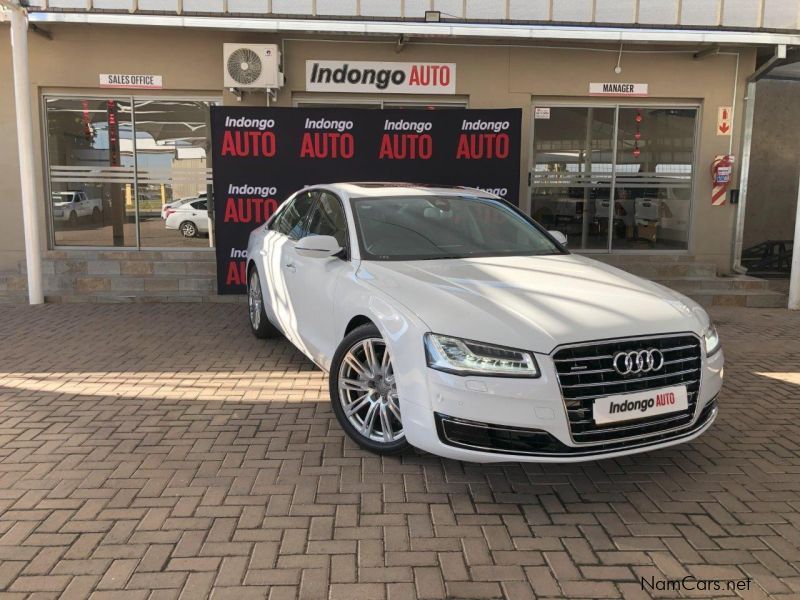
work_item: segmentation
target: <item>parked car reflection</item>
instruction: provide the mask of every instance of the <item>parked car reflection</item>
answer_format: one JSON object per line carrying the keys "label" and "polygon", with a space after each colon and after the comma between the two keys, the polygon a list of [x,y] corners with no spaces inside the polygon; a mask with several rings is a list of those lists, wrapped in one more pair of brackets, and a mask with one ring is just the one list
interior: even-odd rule
{"label": "parked car reflection", "polygon": [[208,233],[209,229],[208,202],[206,198],[200,198],[185,203],[175,208],[168,208],[165,225],[166,229],[177,230],[186,238],[198,237],[201,233]]}

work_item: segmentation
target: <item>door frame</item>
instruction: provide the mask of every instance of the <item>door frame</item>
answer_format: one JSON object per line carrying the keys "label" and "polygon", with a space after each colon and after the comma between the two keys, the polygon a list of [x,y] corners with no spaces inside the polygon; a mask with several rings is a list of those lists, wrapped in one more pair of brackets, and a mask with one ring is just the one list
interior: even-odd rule
{"label": "door frame", "polygon": [[[614,110],[614,137],[612,141],[612,177],[609,197],[613,200],[615,192],[617,173],[614,167],[617,163],[617,150],[619,119],[619,109],[648,107],[658,109],[692,109],[696,110],[693,137],[692,160],[692,177],[690,189],[690,203],[687,227],[687,249],[614,249],[612,245],[613,237],[613,228],[609,227],[608,239],[605,249],[592,249],[570,248],[573,252],[587,254],[656,255],[691,255],[694,251],[693,226],[699,155],[699,146],[702,109],[702,101],[679,101],[654,98],[644,98],[637,102],[632,102],[628,99],[622,98],[617,101],[588,97],[552,99],[533,95],[529,113],[530,133],[528,143],[528,163],[527,194],[532,210],[531,192],[533,188],[533,180],[532,175],[535,163],[534,145],[536,132],[535,108],[609,108]],[[613,220],[614,201],[609,203],[609,223]]]}

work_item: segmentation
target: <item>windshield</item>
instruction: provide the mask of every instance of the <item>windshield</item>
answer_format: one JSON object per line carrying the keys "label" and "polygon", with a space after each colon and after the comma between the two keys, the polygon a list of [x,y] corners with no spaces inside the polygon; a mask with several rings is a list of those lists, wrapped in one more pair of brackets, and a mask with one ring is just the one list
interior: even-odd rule
{"label": "windshield", "polygon": [[455,196],[412,196],[371,198],[353,198],[352,203],[362,257],[366,260],[423,260],[476,257],[559,254],[563,251],[531,222],[505,203],[492,199],[453,195]]}

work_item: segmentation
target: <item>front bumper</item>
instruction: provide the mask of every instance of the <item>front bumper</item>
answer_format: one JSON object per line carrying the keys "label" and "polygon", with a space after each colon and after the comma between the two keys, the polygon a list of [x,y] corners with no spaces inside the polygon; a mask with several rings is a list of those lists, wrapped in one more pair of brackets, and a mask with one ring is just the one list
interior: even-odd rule
{"label": "front bumper", "polygon": [[411,389],[401,390],[403,416],[408,441],[416,447],[444,457],[471,462],[573,462],[616,457],[667,447],[696,438],[710,427],[717,415],[717,399],[722,386],[724,357],[721,350],[710,357],[702,357],[700,384],[691,420],[669,429],[653,431],[623,439],[609,440],[594,443],[576,442],[573,437],[554,361],[550,355],[536,355],[542,376],[535,379],[524,379],[493,377],[465,377],[444,373],[425,367],[416,370]]}
{"label": "front bumper", "polygon": [[710,427],[717,415],[717,399],[706,404],[699,417],[693,424],[681,430],[657,434],[635,441],[625,441],[607,442],[584,447],[566,445],[546,431],[480,423],[459,419],[436,413],[435,416],[437,431],[440,441],[446,445],[469,451],[523,457],[574,459],[587,459],[621,455],[658,448],[693,439]]}

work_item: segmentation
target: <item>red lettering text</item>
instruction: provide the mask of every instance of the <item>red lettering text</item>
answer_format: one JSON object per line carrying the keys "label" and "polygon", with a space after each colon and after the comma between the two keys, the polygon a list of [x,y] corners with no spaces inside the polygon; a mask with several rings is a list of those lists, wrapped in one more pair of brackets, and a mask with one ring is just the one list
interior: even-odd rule
{"label": "red lettering text", "polygon": [[266,199],[262,198],[239,198],[229,197],[226,202],[224,217],[224,222],[260,224],[268,220],[275,211],[278,205],[276,200],[271,198]]}
{"label": "red lettering text", "polygon": [[226,130],[224,134],[221,152],[221,156],[254,157],[273,157],[276,151],[275,133],[268,131],[244,131],[236,130],[234,131]]}
{"label": "red lettering text", "polygon": [[384,134],[382,137],[379,155],[378,159],[392,159],[396,160],[413,159],[418,159],[427,160],[431,158],[433,145],[431,135],[427,134]]}
{"label": "red lettering text", "polygon": [[504,133],[497,134],[493,133],[466,134],[462,133],[459,138],[456,159],[470,159],[474,160],[483,159],[504,159],[508,157],[510,144],[508,134]]}
{"label": "red lettering text", "polygon": [[354,151],[354,139],[351,133],[326,132],[322,133],[310,133],[308,132],[304,134],[301,145],[300,158],[335,158],[349,159],[353,157]]}
{"label": "red lettering text", "polygon": [[246,263],[245,259],[240,261],[230,261],[228,265],[226,280],[226,285],[230,286],[233,285],[244,285],[246,282]]}

